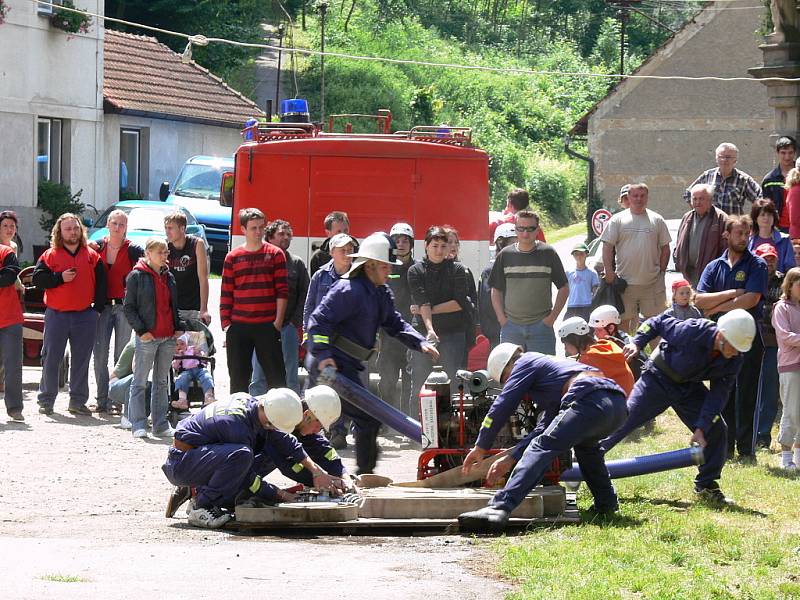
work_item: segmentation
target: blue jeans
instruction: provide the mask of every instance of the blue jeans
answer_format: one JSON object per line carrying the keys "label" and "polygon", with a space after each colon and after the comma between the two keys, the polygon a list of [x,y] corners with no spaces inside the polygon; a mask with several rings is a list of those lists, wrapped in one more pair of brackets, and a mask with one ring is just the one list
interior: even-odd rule
{"label": "blue jeans", "polygon": [[23,324],[16,324],[0,328],[0,353],[4,370],[4,381],[5,387],[4,400],[7,411],[22,410],[23,406],[22,376],[23,356]]}
{"label": "blue jeans", "polygon": [[214,382],[208,370],[201,366],[183,370],[176,378],[174,384],[176,389],[180,391],[188,392],[191,385],[192,381],[197,381],[205,394],[214,388]]}
{"label": "blue jeans", "polygon": [[70,341],[69,408],[85,406],[89,396],[88,370],[94,343],[98,313],[91,308],[81,311],[60,311],[48,308],[45,312],[44,327],[44,336],[42,348],[42,364],[43,368],[38,397],[38,403],[42,408],[52,408],[59,390],[58,379],[61,364],[65,355],[66,343]]}
{"label": "blue jeans", "polygon": [[107,305],[97,319],[96,333],[93,353],[94,357],[94,369],[97,386],[97,405],[99,410],[108,408],[109,367],[108,363],[111,337],[113,332],[114,338],[114,363],[116,363],[125,346],[130,340],[132,329],[125,316],[122,304]]}
{"label": "blue jeans", "polygon": [[132,431],[146,429],[147,421],[147,414],[145,406],[145,394],[148,376],[152,368],[153,372],[151,400],[152,431],[156,433],[168,429],[169,425],[167,417],[169,394],[168,380],[170,367],[175,348],[175,339],[171,337],[167,338],[158,338],[144,343],[138,335],[135,342],[135,351],[133,381],[131,385],[128,414],[132,425]]}
{"label": "blue jeans", "polygon": [[[555,417],[542,434],[533,439],[512,472],[506,486],[494,496],[490,505],[511,512],[523,501],[525,497],[541,480],[554,459],[573,447],[583,476],[594,498],[596,508],[600,510],[613,510],[617,508],[618,502],[605,462],[599,440],[615,430],[626,420],[627,412],[624,393],[620,390],[592,389],[597,378],[586,377],[584,381],[578,380],[570,387],[562,405],[566,407]],[[571,395],[576,399],[569,401]]]}
{"label": "blue jeans", "polygon": [[[129,420],[130,391],[133,379],[133,374],[120,378],[109,384],[108,398],[112,403],[124,406],[124,414]],[[151,394],[151,385],[149,381],[146,386],[145,397],[145,411],[149,410]]]}
{"label": "blue jeans", "polygon": [[761,389],[761,403],[759,415],[759,424],[757,436],[757,441],[767,446],[771,444],[771,433],[778,410],[779,386],[779,378],[777,368],[777,347],[765,347],[762,364]]}
{"label": "blue jeans", "polygon": [[[450,378],[451,386],[451,393],[456,393],[458,384],[456,374],[457,370],[464,368],[465,335],[463,331],[451,333],[440,334],[440,340],[437,347],[440,353],[439,363]],[[419,352],[413,352],[412,359],[411,393],[410,404],[405,408],[417,407],[419,394],[427,378],[433,370],[433,362],[429,355]]]}
{"label": "blue jeans", "polygon": [[[299,340],[296,327],[290,322],[281,328],[281,343],[286,375],[286,386],[299,394],[300,390],[298,380],[299,354]],[[248,390],[251,396],[257,396],[265,394],[268,389],[267,380],[262,368],[257,359],[255,351],[252,356],[252,374]]]}
{"label": "blue jeans", "polygon": [[505,325],[501,328],[500,339],[501,342],[508,342],[520,345],[527,352],[537,352],[549,355],[555,355],[555,333],[552,327],[549,327],[540,320],[531,324],[518,324],[508,320]]}

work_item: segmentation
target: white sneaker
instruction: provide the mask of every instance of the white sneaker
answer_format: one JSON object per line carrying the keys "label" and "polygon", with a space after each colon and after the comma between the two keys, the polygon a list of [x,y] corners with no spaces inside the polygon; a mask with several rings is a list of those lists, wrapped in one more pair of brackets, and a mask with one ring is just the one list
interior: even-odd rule
{"label": "white sneaker", "polygon": [[188,515],[188,524],[198,527],[212,529],[220,528],[232,518],[232,514],[226,513],[217,507],[213,507],[208,509],[204,508],[199,508],[191,510]]}
{"label": "white sneaker", "polygon": [[132,428],[132,424],[123,414],[120,419],[120,423],[119,424],[120,428],[125,429],[123,430],[128,430]]}
{"label": "white sneaker", "polygon": [[793,462],[788,462],[790,463],[782,463],[781,465],[781,469],[788,472],[796,472],[798,469],[797,465]]}
{"label": "white sneaker", "polygon": [[147,438],[148,436],[146,429],[138,429],[134,431],[133,432],[133,437],[139,439]]}
{"label": "white sneaker", "polygon": [[174,430],[171,425],[167,425],[165,429],[158,431],[154,431],[153,434],[156,437],[174,437]]}

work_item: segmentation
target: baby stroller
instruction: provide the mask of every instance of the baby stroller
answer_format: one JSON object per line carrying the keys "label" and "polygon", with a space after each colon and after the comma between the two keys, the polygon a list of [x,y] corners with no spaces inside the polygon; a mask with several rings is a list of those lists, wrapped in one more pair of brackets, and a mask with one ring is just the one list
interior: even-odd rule
{"label": "baby stroller", "polygon": [[[175,354],[172,360],[197,360],[201,366],[207,367],[213,379],[215,367],[215,349],[213,335],[205,324],[199,321],[191,321],[191,325],[195,330],[185,332],[189,340],[189,345],[194,347],[198,354],[188,355]],[[170,423],[174,426],[179,421],[191,413],[192,408],[201,408],[204,403],[204,392],[197,381],[192,381],[187,394],[188,408],[176,408],[171,403],[178,400],[178,391],[175,386],[175,381],[183,369],[177,369],[171,368],[169,377],[170,395],[169,412],[168,416]],[[200,351],[205,356],[199,356]]]}

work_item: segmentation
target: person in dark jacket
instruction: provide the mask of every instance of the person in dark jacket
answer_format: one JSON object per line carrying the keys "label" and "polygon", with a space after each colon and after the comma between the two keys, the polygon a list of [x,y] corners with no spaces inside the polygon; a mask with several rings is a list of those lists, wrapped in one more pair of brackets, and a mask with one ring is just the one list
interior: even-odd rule
{"label": "person in dark jacket", "polygon": [[764,197],[772,200],[778,214],[776,225],[783,233],[787,233],[790,221],[785,201],[786,191],[785,184],[787,175],[791,169],[795,167],[795,162],[797,147],[796,142],[791,136],[780,136],[775,143],[776,156],[778,163],[770,172],[765,175],[761,183],[762,193]]}
{"label": "person in dark jacket", "polygon": [[[318,250],[312,255],[309,266],[309,272],[312,277],[320,268],[331,260],[331,248],[330,243],[333,237],[340,233],[349,234],[350,224],[348,216],[346,212],[338,211],[333,211],[326,216],[324,222],[324,226],[327,237],[323,242]],[[353,238],[355,248],[354,252],[358,250],[358,242]]]}
{"label": "person in dark jacket", "polygon": [[[462,265],[447,258],[449,248],[447,231],[443,227],[433,226],[426,231],[425,240],[426,257],[408,270],[408,278],[412,300],[413,325],[430,342],[436,344],[441,355],[440,362],[450,379],[453,391],[457,384],[456,371],[465,367],[465,340],[464,311],[469,309],[468,285],[466,271]],[[420,354],[412,357],[412,400],[417,398],[434,364],[427,356]]]}
{"label": "person in dark jacket", "polygon": [[[411,374],[408,368],[408,349],[401,343],[387,334],[380,332],[380,351],[377,361],[378,372],[380,377],[379,396],[386,402],[394,406],[408,415],[417,418],[416,411],[411,409],[416,404],[411,402]],[[403,223],[397,223],[390,229],[390,236],[397,246],[396,256],[402,264],[393,266],[387,282],[394,296],[395,306],[405,321],[411,321],[411,296],[407,275],[408,271],[415,263],[413,256],[414,232],[410,225]],[[397,393],[398,375],[402,383],[399,398]]]}
{"label": "person in dark jacket", "polygon": [[145,255],[136,265],[127,280],[124,307],[125,314],[136,335],[133,380],[127,410],[134,438],[147,438],[147,416],[145,408],[145,394],[148,375],[152,368],[151,417],[153,436],[171,436],[174,432],[167,419],[167,409],[169,397],[168,377],[171,362],[175,349],[175,337],[186,329],[186,324],[178,317],[177,290],[174,277],[167,267],[169,251],[165,240],[151,237],[145,246]]}
{"label": "person in dark jacket", "polygon": [[89,396],[88,369],[95,338],[97,320],[106,303],[106,271],[98,254],[87,245],[86,231],[79,217],[71,213],[65,213],[58,218],[51,233],[51,247],[42,254],[34,270],[33,282],[36,287],[45,290],[44,299],[46,307],[42,359],[43,369],[38,398],[40,414],[51,415],[58,390],[58,377],[67,342],[70,343],[69,412],[78,415],[91,415],[91,411],[86,405]]}
{"label": "person in dark jacket", "polygon": [[[489,280],[495,259],[493,257],[481,274],[480,283],[478,291],[478,308],[479,322],[482,334],[488,338],[491,350],[500,343],[500,326],[491,301],[491,288]],[[500,224],[495,230],[494,242],[495,246],[495,258],[502,249],[516,241],[515,223],[511,222]]]}
{"label": "person in dark jacket", "polygon": [[[303,310],[309,286],[309,276],[305,264],[300,257],[290,253],[288,249],[294,236],[291,226],[287,221],[278,219],[269,223],[265,230],[266,241],[284,250],[286,258],[287,277],[289,292],[284,322],[281,332],[281,341],[286,377],[286,386],[299,394],[300,390],[298,380],[299,354],[299,340],[298,331],[302,326]],[[249,387],[250,395],[265,394],[268,388],[266,378],[254,351],[252,362],[253,371]]]}

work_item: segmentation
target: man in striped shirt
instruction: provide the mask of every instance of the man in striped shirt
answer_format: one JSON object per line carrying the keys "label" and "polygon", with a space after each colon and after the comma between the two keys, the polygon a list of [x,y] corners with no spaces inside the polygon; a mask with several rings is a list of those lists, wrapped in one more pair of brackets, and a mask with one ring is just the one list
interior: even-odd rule
{"label": "man in striped shirt", "polygon": [[254,351],[265,374],[269,388],[285,387],[285,370],[282,352],[280,333],[284,321],[288,296],[288,285],[285,253],[280,248],[263,240],[266,221],[265,216],[259,209],[245,208],[238,213],[242,233],[245,237],[245,244],[234,249],[226,255],[223,267],[220,306],[220,318],[222,327],[226,334],[226,346],[231,392],[247,392],[252,372],[251,358]]}
{"label": "man in striped shirt", "polygon": [[732,143],[723,142],[716,148],[715,156],[718,167],[703,172],[683,193],[683,199],[691,205],[691,189],[698,184],[709,184],[714,188],[713,201],[714,205],[729,215],[734,215],[746,214],[750,209],[744,210],[745,201],[753,202],[761,196],[761,186],[748,174],[735,168],[738,158],[738,148]]}

